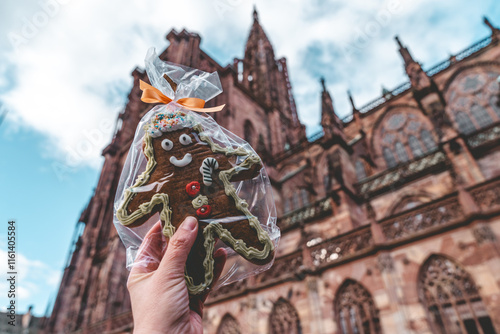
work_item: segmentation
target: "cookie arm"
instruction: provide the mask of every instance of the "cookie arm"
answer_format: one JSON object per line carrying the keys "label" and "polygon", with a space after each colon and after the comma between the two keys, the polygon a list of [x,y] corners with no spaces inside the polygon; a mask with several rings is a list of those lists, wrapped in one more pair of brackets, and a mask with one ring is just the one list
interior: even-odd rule
{"label": "cookie arm", "polygon": [[164,223],[163,234],[168,237],[172,236],[175,230],[171,223],[171,216],[172,212],[169,206],[169,195],[162,193],[156,193],[154,190],[154,185],[149,183],[152,174],[157,164],[154,155],[154,150],[151,136],[146,134],[144,138],[143,151],[148,161],[144,172],[137,177],[135,184],[126,190],[121,203],[115,215],[122,225],[129,227],[135,227],[143,224],[155,213],[160,212],[160,218]]}
{"label": "cookie arm", "polygon": [[253,154],[246,158],[243,162],[235,167],[235,173],[232,175],[230,180],[233,182],[236,182],[248,179],[251,179],[258,176],[262,167],[262,163],[259,157]]}

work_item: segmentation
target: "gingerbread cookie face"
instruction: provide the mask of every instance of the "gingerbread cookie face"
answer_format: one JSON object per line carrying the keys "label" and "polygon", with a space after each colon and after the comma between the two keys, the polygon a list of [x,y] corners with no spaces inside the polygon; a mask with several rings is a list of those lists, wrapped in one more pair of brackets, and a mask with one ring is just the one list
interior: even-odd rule
{"label": "gingerbread cookie face", "polygon": [[158,113],[147,126],[146,133],[143,140],[143,152],[147,160],[146,170],[138,177],[134,185],[124,192],[123,201],[115,214],[122,225],[133,228],[142,225],[155,213],[159,213],[163,226],[163,234],[168,238],[172,236],[176,229],[187,216],[195,216],[199,222],[199,231],[197,239],[189,255],[185,275],[188,289],[191,294],[199,294],[209,287],[213,279],[213,254],[215,242],[219,239],[249,261],[258,264],[264,264],[272,261],[274,254],[274,246],[267,232],[263,230],[258,219],[248,209],[248,204],[240,198],[231,182],[250,179],[258,175],[262,166],[258,156],[240,147],[221,147],[205,134],[203,127],[190,118],[188,113],[179,111]]}

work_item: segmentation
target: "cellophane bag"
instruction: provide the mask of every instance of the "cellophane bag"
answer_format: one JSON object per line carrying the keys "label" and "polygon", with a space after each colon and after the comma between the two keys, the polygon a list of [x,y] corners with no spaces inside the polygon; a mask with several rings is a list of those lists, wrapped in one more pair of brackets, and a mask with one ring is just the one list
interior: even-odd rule
{"label": "cellophane bag", "polygon": [[[149,91],[155,91],[168,98],[148,111],[139,123],[120,177],[114,204],[114,224],[127,250],[127,268],[138,266],[146,271],[160,262],[162,251],[148,251],[140,247],[146,235],[160,220],[163,246],[168,248],[168,241],[182,221],[189,215],[197,218],[199,226],[197,239],[188,257],[185,269],[185,277],[189,293],[197,295],[266,270],[272,265],[280,236],[271,186],[261,160],[247,142],[220,126],[208,114],[193,111],[189,99],[193,98],[208,101],[223,91],[217,72],[209,73],[160,60],[151,48],[146,58],[146,71],[153,87],[149,86]],[[226,248],[227,260],[218,283],[214,284],[214,253],[220,248]]]}

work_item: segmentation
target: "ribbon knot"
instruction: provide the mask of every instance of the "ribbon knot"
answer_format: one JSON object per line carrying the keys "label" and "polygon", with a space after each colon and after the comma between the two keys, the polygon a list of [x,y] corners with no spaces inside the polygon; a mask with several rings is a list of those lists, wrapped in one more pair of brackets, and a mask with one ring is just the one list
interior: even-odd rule
{"label": "ribbon knot", "polygon": [[190,110],[200,112],[216,112],[221,110],[224,108],[225,104],[219,106],[208,108],[204,108],[205,102],[203,99],[197,98],[182,98],[175,101],[163,94],[161,91],[154,87],[141,80],[140,81],[140,88],[142,92],[141,100],[146,103],[160,103],[167,104],[171,102],[174,102]]}

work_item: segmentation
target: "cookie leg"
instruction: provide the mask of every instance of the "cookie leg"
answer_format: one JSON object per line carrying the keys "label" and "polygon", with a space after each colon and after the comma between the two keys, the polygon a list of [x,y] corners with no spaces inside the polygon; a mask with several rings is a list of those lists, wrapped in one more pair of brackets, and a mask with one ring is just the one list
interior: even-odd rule
{"label": "cookie leg", "polygon": [[202,293],[210,286],[214,278],[214,260],[213,255],[216,238],[212,225],[200,224],[196,241],[189,253],[185,271],[185,277],[189,293],[195,295]]}

